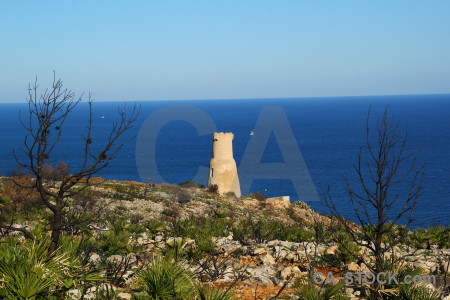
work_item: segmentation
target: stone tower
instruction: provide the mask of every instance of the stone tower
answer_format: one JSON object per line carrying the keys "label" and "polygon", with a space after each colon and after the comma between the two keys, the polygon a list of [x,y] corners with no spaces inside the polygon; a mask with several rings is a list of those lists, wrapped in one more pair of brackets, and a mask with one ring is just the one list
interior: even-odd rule
{"label": "stone tower", "polygon": [[218,185],[218,193],[223,194],[229,192],[234,192],[237,197],[241,197],[240,185],[235,161],[233,157],[233,150],[232,141],[234,136],[233,133],[221,133],[213,133],[213,156],[210,162],[210,169],[208,182],[208,186],[214,185]]}

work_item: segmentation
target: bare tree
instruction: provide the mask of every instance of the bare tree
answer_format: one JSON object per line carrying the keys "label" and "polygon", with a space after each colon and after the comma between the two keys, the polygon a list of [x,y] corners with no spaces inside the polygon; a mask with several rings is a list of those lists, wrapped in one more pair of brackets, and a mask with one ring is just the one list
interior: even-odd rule
{"label": "bare tree", "polygon": [[[325,196],[326,204],[330,209],[333,216],[337,218],[351,236],[354,242],[368,251],[375,259],[374,263],[369,263],[362,257],[360,258],[372,272],[378,273],[385,269],[386,253],[393,253],[394,249],[405,237],[401,232],[407,230],[413,220],[412,216],[417,200],[420,196],[423,186],[424,167],[416,164],[415,153],[407,151],[408,135],[400,133],[399,123],[388,114],[387,107],[384,112],[378,119],[374,138],[370,126],[370,109],[366,121],[366,145],[360,148],[357,163],[354,167],[360,186],[356,190],[351,184],[349,179],[345,177],[347,190],[356,219],[360,226],[356,226],[344,218],[337,208],[331,196],[329,189]],[[404,223],[403,227],[396,226],[400,222]],[[395,259],[392,254],[391,259]]]}
{"label": "bare tree", "polygon": [[14,156],[19,166],[31,174],[34,179],[30,185],[21,185],[20,181],[15,183],[22,187],[34,189],[39,193],[41,202],[52,212],[50,228],[51,232],[51,244],[48,251],[52,252],[56,250],[62,231],[65,227],[65,210],[71,198],[92,185],[90,178],[108,166],[119,150],[123,147],[125,142],[120,139],[133,125],[139,114],[140,110],[135,104],[130,112],[124,107],[118,109],[119,121],[113,122],[112,127],[107,136],[107,141],[102,145],[95,145],[95,151],[92,146],[95,142],[92,137],[93,125],[93,102],[90,94],[87,102],[89,109],[88,119],[83,138],[82,161],[77,170],[69,170],[60,164],[56,169],[60,172],[56,185],[50,186],[47,178],[48,166],[57,161],[52,158],[55,149],[61,138],[65,121],[83,99],[83,95],[77,98],[73,92],[63,87],[63,82],[54,76],[51,88],[45,90],[43,94],[38,95],[37,79],[34,84],[29,86],[27,102],[28,106],[28,113],[26,118],[20,118],[22,125],[27,133],[24,142],[25,147],[21,149],[25,159],[14,150]]}
{"label": "bare tree", "polygon": [[311,226],[309,230],[310,235],[308,239],[300,242],[302,244],[305,256],[304,256],[309,264],[308,273],[309,278],[312,282],[315,278],[316,274],[316,268],[319,263],[319,258],[321,254],[319,251],[320,246],[325,246],[329,243],[332,231],[332,227],[331,222],[326,223],[320,214],[312,214],[311,217],[312,221]]}

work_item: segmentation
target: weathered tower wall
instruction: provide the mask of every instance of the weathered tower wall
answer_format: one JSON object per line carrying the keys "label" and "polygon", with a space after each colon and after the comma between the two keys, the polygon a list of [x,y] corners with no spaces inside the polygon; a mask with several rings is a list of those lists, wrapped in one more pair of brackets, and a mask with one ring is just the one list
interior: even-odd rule
{"label": "weathered tower wall", "polygon": [[208,186],[214,185],[218,185],[218,193],[223,194],[229,192],[234,192],[239,198],[241,195],[240,185],[237,171],[237,167],[233,155],[232,141],[234,136],[232,133],[213,133],[213,156],[210,162],[210,169],[208,182]]}

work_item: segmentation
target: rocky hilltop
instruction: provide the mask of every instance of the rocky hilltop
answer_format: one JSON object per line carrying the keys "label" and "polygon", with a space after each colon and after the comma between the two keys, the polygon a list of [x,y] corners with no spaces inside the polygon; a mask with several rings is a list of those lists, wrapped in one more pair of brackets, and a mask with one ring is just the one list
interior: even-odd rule
{"label": "rocky hilltop", "polygon": [[[212,188],[207,189],[193,182],[176,185],[112,181],[98,178],[93,180],[95,184],[73,198],[68,208],[68,216],[73,219],[65,229],[66,233],[65,244],[90,245],[83,253],[86,264],[106,271],[108,280],[99,285],[93,284],[81,292],[80,288],[71,288],[67,293],[74,299],[94,299],[100,290],[110,290],[117,299],[138,299],[144,292],[139,278],[142,271],[154,257],[170,257],[177,260],[195,281],[218,290],[233,292],[233,298],[222,299],[275,299],[283,297],[290,299],[301,299],[301,288],[311,271],[323,273],[322,281],[330,271],[336,279],[345,272],[366,272],[370,271],[364,263],[354,258],[358,256],[366,256],[367,261],[371,260],[366,250],[346,241],[345,231],[331,217],[322,215],[314,211],[305,203],[299,201],[291,203],[282,198],[267,198],[259,193],[237,198],[232,192],[221,196]],[[442,283],[448,270],[448,259],[450,252],[447,244],[429,238],[431,233],[426,230],[408,232],[406,242],[393,249],[395,255],[403,257],[404,265],[421,270],[423,274],[436,275],[438,279],[435,284],[428,284],[427,288],[442,292]],[[46,231],[43,221],[46,217],[45,209],[34,199],[32,194],[26,194],[27,213],[15,219],[15,227],[23,226],[36,234]],[[366,299],[360,285],[347,283],[342,289],[344,299]],[[0,178],[2,199],[11,198],[13,193],[8,177]],[[3,236],[16,236],[23,241],[21,234],[2,229]],[[8,204],[4,201],[4,212]],[[348,246],[345,250],[343,244]]]}

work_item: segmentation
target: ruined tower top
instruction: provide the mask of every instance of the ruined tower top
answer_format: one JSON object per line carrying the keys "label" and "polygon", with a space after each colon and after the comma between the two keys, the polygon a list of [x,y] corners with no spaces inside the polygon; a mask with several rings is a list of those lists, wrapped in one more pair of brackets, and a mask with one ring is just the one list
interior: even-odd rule
{"label": "ruined tower top", "polygon": [[232,141],[234,137],[233,133],[226,133],[220,132],[218,133],[214,133],[213,138],[213,156],[214,158],[223,159],[231,159],[233,158],[233,154]]}

